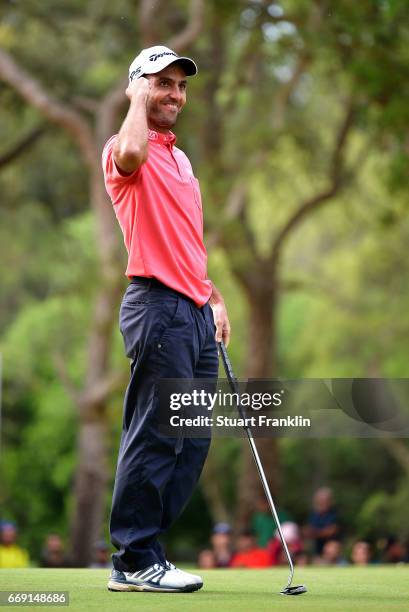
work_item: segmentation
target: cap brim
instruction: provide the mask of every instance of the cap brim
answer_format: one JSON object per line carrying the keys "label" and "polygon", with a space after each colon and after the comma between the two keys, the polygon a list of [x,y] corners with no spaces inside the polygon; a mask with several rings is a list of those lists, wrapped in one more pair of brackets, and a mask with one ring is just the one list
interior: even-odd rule
{"label": "cap brim", "polygon": [[197,74],[198,70],[197,66],[193,60],[187,57],[180,57],[169,61],[169,58],[164,58],[164,61],[162,63],[156,62],[154,63],[159,64],[152,70],[144,70],[142,67],[142,74],[155,74],[159,72],[170,65],[178,63],[182,68],[187,76],[192,76]]}

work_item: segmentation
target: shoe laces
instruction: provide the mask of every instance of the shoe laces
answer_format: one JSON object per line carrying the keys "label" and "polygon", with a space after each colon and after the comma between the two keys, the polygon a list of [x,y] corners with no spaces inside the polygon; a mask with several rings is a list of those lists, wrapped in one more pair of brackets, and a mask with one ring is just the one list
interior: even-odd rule
{"label": "shoe laces", "polygon": [[165,560],[165,562],[163,566],[167,571],[176,570],[177,570],[176,566],[167,560]]}

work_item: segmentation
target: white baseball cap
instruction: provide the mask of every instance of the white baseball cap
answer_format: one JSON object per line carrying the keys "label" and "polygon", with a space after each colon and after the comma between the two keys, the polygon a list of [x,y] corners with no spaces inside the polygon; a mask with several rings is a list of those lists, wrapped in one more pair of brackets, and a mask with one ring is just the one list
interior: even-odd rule
{"label": "white baseball cap", "polygon": [[197,74],[197,66],[193,60],[187,57],[180,56],[170,49],[164,46],[159,45],[143,49],[133,61],[129,68],[129,82],[146,74],[154,74],[162,70],[169,65],[177,61],[181,65],[187,76],[191,76]]}

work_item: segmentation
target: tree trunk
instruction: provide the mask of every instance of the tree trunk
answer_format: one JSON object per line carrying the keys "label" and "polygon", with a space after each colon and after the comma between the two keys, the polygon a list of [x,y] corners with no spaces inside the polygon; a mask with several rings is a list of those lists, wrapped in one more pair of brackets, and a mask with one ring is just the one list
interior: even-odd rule
{"label": "tree trunk", "polygon": [[214,523],[221,522],[230,522],[231,518],[226,505],[222,489],[222,480],[219,475],[223,473],[224,467],[220,461],[214,447],[224,441],[219,439],[214,439],[211,446],[212,450],[208,455],[200,481],[201,487],[210,511],[211,516]]}
{"label": "tree trunk", "polygon": [[[109,360],[111,351],[112,336],[117,318],[116,314],[124,282],[123,271],[121,267],[122,258],[116,228],[116,221],[111,204],[105,192],[102,172],[99,158],[101,154],[96,150],[94,164],[90,177],[91,204],[95,213],[96,231],[96,246],[99,253],[99,284],[94,304],[93,315],[88,337],[88,357],[84,389],[79,406],[78,460],[75,478],[75,492],[70,541],[71,555],[74,566],[86,566],[91,562],[94,542],[101,536],[105,507],[105,490],[107,482],[106,403],[110,390],[105,385],[111,373]],[[98,133],[104,132],[103,126],[98,124]],[[104,121],[109,119],[103,115]]]}
{"label": "tree trunk", "polygon": [[74,487],[74,498],[75,504],[72,523],[71,536],[72,562],[77,566],[87,566],[91,560],[91,552],[94,544],[101,535],[100,530],[103,521],[105,496],[108,477],[106,439],[107,429],[104,421],[100,419],[88,422],[80,420],[77,447],[78,464]]}
{"label": "tree trunk", "polygon": [[[260,279],[260,283],[254,283],[252,289],[246,292],[250,306],[249,337],[246,378],[269,379],[276,370],[276,340],[277,282],[271,270],[268,278]],[[236,530],[239,532],[249,527],[251,517],[255,510],[255,505],[258,498],[265,495],[249,445],[247,440],[243,440],[242,464],[236,518]],[[277,441],[272,438],[255,438],[257,448],[272,495],[277,493],[279,481],[279,469]]]}

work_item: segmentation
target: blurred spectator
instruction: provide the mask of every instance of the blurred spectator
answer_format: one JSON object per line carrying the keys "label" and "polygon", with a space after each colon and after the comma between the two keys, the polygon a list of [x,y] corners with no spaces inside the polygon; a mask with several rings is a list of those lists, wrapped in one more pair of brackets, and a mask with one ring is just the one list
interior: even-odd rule
{"label": "blurred spectator", "polygon": [[228,567],[232,558],[233,551],[232,548],[232,531],[230,525],[227,523],[220,522],[214,526],[211,538],[211,544],[215,559],[215,567]]}
{"label": "blurred spectator", "polygon": [[314,540],[315,553],[321,557],[323,548],[326,542],[335,538],[339,533],[339,527],[337,513],[333,503],[332,492],[330,488],[324,487],[316,491],[313,498],[313,510],[309,518],[307,532],[309,537]]}
{"label": "blurred spectator", "polygon": [[216,568],[216,559],[213,550],[209,549],[204,549],[199,553],[198,560],[198,567],[202,569],[212,569]]}
{"label": "blurred spectator", "polygon": [[41,566],[51,568],[68,567],[69,565],[65,556],[64,545],[62,540],[60,536],[56,534],[49,534],[46,538],[44,547],[42,552],[41,561]]}
{"label": "blurred spectator", "polygon": [[352,563],[356,565],[368,565],[371,561],[371,551],[369,543],[365,541],[359,541],[355,542],[352,548],[351,557]]}
{"label": "blurred spectator", "polygon": [[292,558],[294,565],[301,566],[306,566],[310,564],[310,559],[309,555],[305,552],[301,551],[303,552],[299,552],[292,555]]}
{"label": "blurred spectator", "polygon": [[93,562],[89,566],[89,568],[96,569],[112,569],[112,564],[110,554],[110,549],[108,545],[104,540],[99,540],[101,541],[97,541],[94,547],[94,558]]}
{"label": "blurred spectator", "polygon": [[234,555],[230,565],[230,567],[237,568],[258,568],[267,567],[271,565],[269,552],[265,549],[258,547],[253,533],[249,531],[245,531],[238,537],[237,544],[237,551]]}
{"label": "blurred spectator", "polygon": [[[256,510],[251,519],[251,528],[255,535],[259,546],[265,548],[270,540],[273,538],[276,529],[276,525],[270,510],[266,496],[261,496],[257,499],[256,506]],[[289,515],[284,511],[278,512],[279,518],[281,524],[290,521]]]}
{"label": "blurred spectator", "polygon": [[[282,524],[282,532],[289,551],[292,557],[296,556],[303,552],[303,544],[300,535],[299,527],[293,522],[286,522]],[[273,565],[287,564],[285,553],[277,530],[273,539],[268,543],[268,550],[270,557],[270,564]]]}
{"label": "blurred spectator", "polygon": [[406,563],[408,560],[408,551],[406,545],[404,544],[394,537],[389,537],[385,542],[383,549],[382,560],[383,562],[396,564],[397,563]]}
{"label": "blurred spectator", "polygon": [[17,536],[17,529],[14,523],[6,521],[3,521],[0,526],[0,568],[24,568],[29,566],[29,557],[28,552],[16,544]]}
{"label": "blurred spectator", "polygon": [[316,558],[316,562],[322,565],[328,565],[326,566],[335,565],[339,566],[343,565],[347,565],[347,560],[343,557],[342,552],[342,546],[340,541],[335,539],[327,541],[324,545],[321,557]]}

